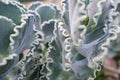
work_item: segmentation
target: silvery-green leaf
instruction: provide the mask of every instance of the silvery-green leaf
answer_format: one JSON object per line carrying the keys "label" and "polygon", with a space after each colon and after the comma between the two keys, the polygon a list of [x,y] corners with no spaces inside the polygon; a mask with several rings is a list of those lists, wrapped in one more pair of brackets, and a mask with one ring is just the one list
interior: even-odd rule
{"label": "silvery-green leaf", "polygon": [[[99,0],[95,0],[93,1],[92,1],[88,7],[88,15],[90,20],[88,26],[88,30],[87,31],[89,32],[93,30],[93,27],[94,29],[97,25],[98,27],[104,25],[107,20],[109,16],[108,14],[109,14],[111,9],[113,6],[113,5],[110,0],[105,0],[97,1]],[[95,6],[98,6],[94,8],[97,8],[95,9],[91,8]],[[116,3],[115,3],[116,5],[118,4]],[[93,5],[94,4],[96,5]]]}
{"label": "silvery-green leaf", "polygon": [[50,6],[46,5],[41,5],[43,6],[39,6],[36,10],[41,17],[41,22],[44,23],[42,22],[47,21],[51,19],[55,18],[56,12],[54,8]]}
{"label": "silvery-green leaf", "polygon": [[77,0],[71,1],[73,0],[68,0],[68,4],[69,8],[68,6],[69,10],[69,13],[70,20],[71,22],[72,18],[75,6],[77,2]]}
{"label": "silvery-green leaf", "polygon": [[69,7],[68,0],[64,0],[66,1],[63,1],[63,8],[64,10],[63,17],[66,24],[66,28],[67,28],[70,34],[70,26],[69,13]]}
{"label": "silvery-green leaf", "polygon": [[58,25],[58,29],[56,31],[56,37],[57,35],[56,39],[58,42],[60,46],[62,59],[62,65],[65,71],[66,70],[70,70],[71,62],[70,57],[71,59],[71,41],[72,43],[70,35],[67,29],[65,29],[65,24],[63,22],[59,22]]}
{"label": "silvery-green leaf", "polygon": [[11,1],[12,4],[18,6],[16,7],[20,7],[18,8],[23,12],[21,13],[26,13],[27,9],[28,8],[24,7],[26,6],[16,1]]}
{"label": "silvery-green leaf", "polygon": [[[92,18],[98,18],[100,14],[101,15],[101,10],[103,6],[103,4],[105,2],[105,0],[100,0],[99,2],[98,0],[93,0],[89,3],[89,5],[87,6],[87,13],[91,21]],[[96,14],[96,13],[98,13]],[[94,7],[94,8],[93,8]],[[96,15],[96,16],[95,16]],[[97,19],[96,20],[97,20]]]}
{"label": "silvery-green leaf", "polygon": [[50,20],[52,21],[49,21],[43,24],[42,29],[43,33],[44,31],[45,37],[45,42],[50,42],[53,38],[54,37],[56,36],[54,34],[56,26],[56,21],[52,20],[54,21]]}
{"label": "silvery-green leaf", "polygon": [[54,8],[56,13],[54,19],[61,19],[62,13],[60,8],[56,5],[52,5],[54,4],[50,5],[54,7],[52,8]]}
{"label": "silvery-green leaf", "polygon": [[9,53],[8,48],[9,50],[9,47],[10,39],[9,39],[11,34],[13,33],[13,29],[15,26],[15,24],[9,19],[5,17],[1,16],[0,17],[0,60],[4,58],[3,57],[5,54],[7,56]]}
{"label": "silvery-green leaf", "polygon": [[77,48],[77,51],[81,54],[88,59],[88,62],[89,60],[91,65],[91,63],[90,59],[92,58],[93,53],[96,53],[94,52],[98,50],[98,45],[105,40],[107,36],[105,37],[101,37],[101,39],[98,39],[87,44],[84,44],[84,43],[80,45],[81,46]]}
{"label": "silvery-green leaf", "polygon": [[61,46],[58,44],[59,43],[55,41],[57,40],[54,40],[51,45],[53,46],[53,48],[50,53],[50,57],[53,59],[53,63],[50,64],[49,67],[50,68],[52,72],[50,76],[50,80],[56,80],[59,75],[60,74],[62,70],[61,61],[62,57],[61,59],[61,53],[60,55],[61,52],[59,47]]}
{"label": "silvery-green leaf", "polygon": [[[26,21],[26,24],[22,25],[23,28],[20,28],[16,30],[19,30],[19,34],[18,34],[19,35],[13,38],[15,40],[15,42],[13,47],[14,47],[14,51],[15,51],[15,53],[21,53],[23,50],[28,49],[30,48],[30,43],[32,39],[34,36],[31,35],[33,34],[33,23],[34,23],[33,18],[31,17],[28,18],[28,20]],[[31,36],[31,37],[30,36]],[[32,37],[32,38],[31,38]],[[29,39],[28,39],[29,38]]]}
{"label": "silvery-green leaf", "polygon": [[85,44],[89,43],[98,39],[102,38],[106,33],[104,31],[104,25],[102,26],[100,26],[95,29],[91,32],[86,35],[84,41]]}
{"label": "silvery-green leaf", "polygon": [[[73,7],[74,9],[69,8],[69,13],[70,14],[69,17],[70,17],[71,34],[73,41],[74,44],[77,44],[78,40],[80,36],[80,33],[78,28],[80,23],[76,21],[78,21],[78,16],[80,17],[81,16],[78,11],[79,11],[79,7],[80,7],[79,4],[77,3],[77,0],[75,0],[73,1],[71,0],[72,1],[71,3],[73,3],[76,2],[75,4],[74,7]],[[69,6],[73,6],[69,4]],[[70,1],[70,0],[69,0]],[[71,14],[72,13],[72,14]]]}
{"label": "silvery-green leaf", "polygon": [[73,72],[78,76],[75,76],[79,79],[83,80],[87,80],[89,77],[93,77],[94,74],[92,69],[90,69],[87,65],[88,63],[86,59],[84,59],[80,61],[75,61],[75,63],[73,63],[72,68]]}
{"label": "silvery-green leaf", "polygon": [[[58,6],[54,4],[46,5],[40,2],[41,1],[35,1],[37,2],[33,2],[28,8],[30,10],[37,10],[37,8],[41,7],[39,6],[43,7],[41,6],[47,6],[51,8],[50,10],[55,11],[56,14],[54,14],[55,18],[54,16],[55,19],[60,19],[61,17],[61,12]],[[54,8],[54,9],[53,10],[53,8]],[[43,10],[43,9],[42,8],[42,10]],[[39,12],[38,11],[38,13],[39,13]]]}
{"label": "silvery-green leaf", "polygon": [[11,55],[3,59],[0,64],[0,78],[1,80],[5,78],[6,76],[11,70],[14,66],[14,64],[15,66],[18,61],[19,57],[18,56],[13,54],[14,55]]}
{"label": "silvery-green leaf", "polygon": [[[66,23],[69,31],[70,31],[69,26],[70,28],[70,21],[68,20],[72,20],[73,12],[75,8],[76,3],[80,0],[76,1],[78,0],[71,1],[73,0],[63,0],[63,6],[64,4],[63,8],[64,6],[63,10],[64,8],[64,13],[63,18],[65,19],[65,23]],[[89,0],[85,0],[84,3],[86,4],[86,8],[89,3]],[[70,15],[70,19],[69,17]],[[69,11],[69,9],[70,9],[70,10]],[[78,11],[79,13],[79,10]]]}
{"label": "silvery-green leaf", "polygon": [[7,2],[9,3],[6,3],[2,1],[0,1],[0,15],[5,16],[8,18],[12,19],[15,24],[20,24],[21,20],[21,18],[22,12],[18,6],[9,1]]}
{"label": "silvery-green leaf", "polygon": [[69,14],[70,24],[70,28],[71,36],[73,41],[73,45],[74,43],[75,45],[79,43],[84,36],[84,35],[86,31],[86,25],[83,24],[83,22],[87,17],[87,13],[84,1],[80,0],[82,1],[76,0],[72,1],[74,0],[68,0],[69,6]]}
{"label": "silvery-green leaf", "polygon": [[[99,21],[98,19],[98,24],[97,25],[93,30],[94,31],[92,31],[87,34],[86,35],[84,40],[83,41],[83,45],[81,45],[81,48],[79,48],[80,53],[87,57],[89,52],[89,56],[97,49],[98,44],[100,44],[102,42],[109,36],[108,31],[106,31],[104,30],[105,26],[105,21],[102,23],[99,22]],[[110,13],[106,10],[102,13],[102,17],[101,15],[99,19],[103,19],[107,21],[108,20],[106,20],[109,14],[107,13]],[[88,49],[87,51],[88,51],[87,53],[85,50]],[[110,29],[108,27],[107,25],[107,29]]]}
{"label": "silvery-green leaf", "polygon": [[25,17],[27,17],[25,20],[23,16],[23,22],[20,26],[16,26],[15,30],[16,29],[15,31],[17,32],[11,36],[14,41],[12,45],[12,49],[15,50],[12,52],[18,53],[18,54],[22,52],[23,50],[30,49],[31,48],[31,44],[35,39],[35,33],[34,29],[36,28],[36,29],[40,30],[40,26],[39,23],[40,21],[39,16],[35,16],[31,14],[28,14],[32,16],[29,16],[25,15]]}
{"label": "silvery-green leaf", "polygon": [[[31,80],[35,80],[33,79],[39,80],[39,79],[42,75],[44,76],[46,76],[40,73],[44,73],[46,72],[42,69],[47,68],[47,69],[49,68],[45,66],[47,65],[43,65],[43,62],[46,60],[42,60],[42,59],[41,55],[45,53],[46,53],[47,50],[43,47],[45,47],[44,45],[44,41],[42,41],[43,39],[42,40],[43,36],[42,32],[39,30],[40,29],[36,27],[38,26],[37,24],[35,29],[34,27],[35,34],[34,32],[35,36],[34,34],[35,38],[36,39],[32,42],[31,43],[31,47],[29,51],[26,55],[27,56],[23,56],[19,63],[17,64],[18,68],[20,68],[18,79]],[[37,21],[36,18],[35,21]],[[31,11],[30,13],[32,13]],[[41,72],[42,71],[44,72]]]}
{"label": "silvery-green leaf", "polygon": [[108,13],[109,15],[110,10],[112,7],[112,5],[111,5],[109,0],[106,0],[106,1],[103,6],[102,10],[102,14],[100,16],[98,20],[98,22],[97,26],[99,26],[104,25],[109,16]]}
{"label": "silvery-green leaf", "polygon": [[[100,14],[98,17],[97,25],[89,32],[87,32],[85,36],[80,45],[81,46],[79,46],[76,48],[79,53],[85,57],[86,57],[86,59],[87,63],[83,65],[87,66],[86,68],[88,69],[89,67],[90,70],[94,68],[95,70],[100,66],[94,61],[92,61],[94,56],[99,55],[99,49],[102,47],[100,46],[103,42],[104,43],[105,40],[109,40],[107,39],[109,38],[111,33],[108,31],[112,29],[112,21],[115,19],[116,15],[114,15],[116,12],[113,12],[113,15],[109,12],[112,12],[113,11],[112,9],[116,8],[111,6],[113,5],[110,5],[110,3],[108,0],[106,2],[108,1],[108,2],[109,3],[105,3],[103,7],[100,8],[104,8],[102,10],[101,16]],[[74,68],[74,70],[73,70],[75,73],[79,73],[81,76],[82,72],[81,74],[78,72],[77,71],[79,70],[75,70],[78,68]],[[93,73],[91,77],[94,77]],[[89,76],[84,77],[87,78],[91,76]],[[92,27],[90,26],[88,25],[88,27]],[[83,73],[86,71],[82,71]],[[92,73],[95,71],[93,70],[92,70],[93,72]],[[82,66],[82,61],[81,64]],[[85,63],[84,61],[83,63]],[[81,69],[80,67],[79,69]],[[82,79],[81,77],[80,79]],[[117,31],[116,32],[117,34]]]}
{"label": "silvery-green leaf", "polygon": [[35,2],[34,2],[29,5],[28,9],[30,10],[34,10],[38,7],[41,6],[42,3],[39,1]]}
{"label": "silvery-green leaf", "polygon": [[[109,15],[107,15],[111,12],[110,11],[113,7],[113,5],[117,5],[115,6],[119,5],[116,3],[119,3],[115,1],[113,4],[110,0],[105,0],[97,1],[99,0],[95,0],[91,2],[87,9],[88,9],[89,20],[90,18],[89,23],[87,29],[87,33],[92,31],[94,27],[95,28],[96,26],[96,28],[100,26],[102,27],[104,24],[105,26],[105,24],[108,19]],[[96,9],[91,8],[95,6],[98,6],[94,8],[98,8]],[[93,5],[94,4],[96,5]]]}

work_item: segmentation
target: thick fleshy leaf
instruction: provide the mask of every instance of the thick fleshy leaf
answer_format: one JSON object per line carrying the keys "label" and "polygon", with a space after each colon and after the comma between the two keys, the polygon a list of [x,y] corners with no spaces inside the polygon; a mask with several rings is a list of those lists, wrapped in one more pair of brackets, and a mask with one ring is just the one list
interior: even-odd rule
{"label": "thick fleshy leaf", "polygon": [[103,6],[102,10],[102,14],[100,16],[98,20],[98,22],[97,26],[100,25],[98,26],[104,25],[109,16],[108,13],[109,15],[110,10],[112,7],[112,6],[109,0],[106,0],[106,1]]}
{"label": "thick fleshy leaf", "polygon": [[17,62],[18,62],[19,58],[16,54],[12,54],[14,55],[11,55],[7,57],[4,59],[3,60],[0,64],[0,78],[1,80],[5,78],[6,76],[14,66]]}
{"label": "thick fleshy leaf", "polygon": [[16,1],[11,1],[11,3],[17,6],[18,6],[22,13],[26,13],[27,9],[24,5]]}
{"label": "thick fleshy leaf", "polygon": [[[13,33],[13,29],[15,26],[15,25],[12,21],[5,17],[1,16],[0,17],[0,57],[1,55],[0,59],[4,57],[1,56],[7,54],[9,54],[9,52],[7,52],[9,47],[10,39],[9,39],[11,34]],[[7,56],[8,55],[6,55],[6,56]]]}
{"label": "thick fleshy leaf", "polygon": [[[36,25],[34,29],[35,34],[34,32],[35,39],[32,43],[31,41],[31,46],[30,50],[25,54],[27,55],[22,57],[22,58],[17,65],[18,68],[20,69],[17,77],[14,78],[17,79],[15,78],[19,79],[30,80],[34,80],[34,79],[38,80],[44,76],[48,77],[47,76],[49,75],[46,75],[50,73],[45,71],[47,70],[43,70],[46,69],[49,71],[49,70],[45,62],[47,62],[48,64],[49,61],[44,60],[47,59],[49,58],[44,58],[44,59],[43,61],[42,58],[42,54],[47,55],[44,53],[47,53],[47,50],[45,44],[44,46],[43,36],[42,32],[36,27],[37,26],[39,25]],[[36,18],[35,21],[37,21]],[[43,74],[44,73],[46,74]]]}
{"label": "thick fleshy leaf", "polygon": [[[103,9],[103,12],[100,17],[99,19],[100,19],[99,21],[98,19],[98,23],[97,26],[92,30],[94,31],[92,31],[86,35],[84,40],[83,41],[83,45],[81,45],[81,48],[78,48],[81,54],[87,57],[89,54],[89,58],[95,50],[97,50],[98,45],[102,42],[105,41],[105,40],[109,35],[107,30],[106,32],[104,28],[106,27],[105,24],[105,22],[106,21],[107,21],[107,19],[110,14],[108,14],[109,12],[110,9],[111,11],[111,7],[105,6],[105,12]],[[110,25],[111,26],[110,24],[108,27],[107,25],[107,29],[109,29]],[[101,18],[102,20],[103,18],[105,21],[103,21],[103,20],[101,22]],[[87,48],[87,52],[86,50]],[[107,9],[109,10],[106,10]]]}
{"label": "thick fleshy leaf", "polygon": [[[104,0],[99,1],[97,0],[92,0],[87,7],[87,13],[90,19],[90,20],[94,18],[97,20],[99,19],[97,18],[101,15],[101,11],[103,6],[101,5],[106,1]],[[94,8],[93,9],[93,7],[94,7]]]}
{"label": "thick fleshy leaf", "polygon": [[93,41],[94,41],[103,37],[103,35],[104,37],[106,33],[104,31],[104,25],[100,26],[95,29],[91,32],[86,35],[84,41],[85,44],[90,43]]}
{"label": "thick fleshy leaf", "polygon": [[30,5],[28,8],[30,10],[34,10],[38,7],[42,5],[43,4],[39,1],[35,2],[34,2],[31,4]]}
{"label": "thick fleshy leaf", "polygon": [[[1,70],[0,72],[1,76],[0,74],[1,79],[8,74],[8,75],[5,79],[6,80],[16,80],[21,78],[23,80],[50,80],[64,80],[86,80],[90,77],[94,78],[95,76],[94,72],[99,69],[98,68],[99,66],[98,62],[103,60],[102,59],[100,54],[105,51],[104,50],[100,51],[102,49],[101,48],[105,47],[106,49],[106,45],[102,46],[103,45],[105,40],[109,40],[111,36],[115,37],[116,33],[120,32],[117,29],[117,27],[119,23],[118,21],[116,25],[114,20],[115,18],[117,13],[115,12],[119,11],[119,6],[117,6],[119,0],[67,0],[62,3],[67,5],[64,6],[65,11],[62,15],[61,17],[60,9],[59,11],[56,6],[52,5],[48,5],[42,4],[38,2],[34,4],[29,7],[30,10],[24,9],[24,7],[20,4],[13,1],[8,1],[8,4],[4,4],[6,5],[10,5],[10,9],[12,8],[11,5],[13,6],[17,6],[17,9],[14,10],[20,10],[21,13],[24,13],[20,19],[18,18],[20,17],[13,18],[12,12],[8,15],[9,14],[5,15],[2,13],[1,15],[6,17],[9,18],[4,20],[9,21],[7,20],[11,18],[10,24],[13,24],[13,26],[16,24],[18,25],[10,29],[14,30],[14,34],[10,35],[5,35],[8,37],[10,36],[10,50],[8,49],[9,47],[5,48],[6,52],[2,53],[0,54],[2,54],[0,59],[2,59],[7,56],[3,54],[5,53],[11,53],[9,52],[19,53],[18,54],[23,56],[19,58],[20,61],[18,62],[18,58],[13,60],[9,59],[5,61],[9,63],[8,64],[2,65],[0,65]],[[25,53],[27,54],[19,54],[21,53],[28,48],[30,50]],[[20,23],[16,23],[15,20],[13,19],[19,19]],[[59,20],[61,24],[57,23],[56,24],[57,20]],[[5,27],[2,28],[8,31],[9,28],[3,28]],[[69,72],[65,72],[64,70],[69,70]],[[17,61],[18,63],[16,66],[14,66]],[[52,70],[52,74],[50,76],[50,74]],[[3,24],[9,24],[8,22],[6,23]],[[3,47],[0,46],[1,50]],[[53,63],[49,63],[52,62],[52,61],[53,58]],[[10,11],[9,9],[7,12]],[[10,71],[9,75],[8,73]],[[2,24],[1,22],[0,25]],[[53,39],[54,36],[54,41]],[[7,45],[2,45],[5,46]],[[1,60],[0,63],[2,62]]]}
{"label": "thick fleshy leaf", "polygon": [[[84,40],[83,41],[83,42],[79,48],[77,49],[80,53],[81,54],[85,56],[85,58],[86,56],[89,61],[92,56],[94,52],[95,54],[95,51],[99,50],[98,49],[98,45],[105,41],[108,37],[109,36],[109,32],[108,31],[110,26],[111,28],[111,25],[105,26],[105,24],[107,21],[110,14],[108,14],[110,10],[111,11],[112,11],[112,7],[109,7],[112,5],[107,4],[109,5],[105,4],[108,5],[102,8],[104,8],[102,13],[100,17],[99,18],[97,25],[91,32],[87,33]],[[105,21],[102,20],[101,22],[101,19],[104,19]],[[105,8],[105,12],[104,10]],[[106,27],[106,31],[105,29]],[[106,10],[107,9],[109,10]]]}
{"label": "thick fleshy leaf", "polygon": [[72,40],[71,42],[71,37],[67,29],[65,29],[65,24],[63,22],[59,22],[58,25],[58,29],[55,31],[57,31],[56,35],[57,35],[56,41],[57,39],[61,50],[62,61],[62,65],[65,71],[66,70],[70,70],[71,62],[71,44]]}
{"label": "thick fleshy leaf", "polygon": [[12,19],[15,24],[20,24],[21,20],[22,15],[21,17],[22,14],[22,12],[20,8],[21,7],[19,7],[11,2],[9,0],[7,4],[7,0],[6,2],[0,1],[0,15],[5,16],[8,18]]}
{"label": "thick fleshy leaf", "polygon": [[[30,42],[31,42],[31,40],[34,36],[31,35],[33,34],[33,24],[34,22],[32,17],[28,18],[28,20],[26,21],[26,24],[22,25],[23,28],[20,28],[18,29],[19,33],[18,36],[12,38],[14,39],[15,43],[14,43],[14,46],[13,46],[14,48],[13,49],[14,49],[15,53],[21,53],[21,52],[26,49],[29,49],[30,48]],[[31,36],[31,37],[30,36]],[[31,37],[32,37],[32,38]],[[29,39],[28,38],[29,38]]]}
{"label": "thick fleshy leaf", "polygon": [[73,72],[77,75],[77,78],[82,80],[86,80],[90,77],[93,77],[94,73],[92,69],[90,69],[87,65],[88,63],[86,59],[84,59],[80,61],[75,61],[75,63],[73,63],[72,68]]}
{"label": "thick fleshy leaf", "polygon": [[44,23],[42,27],[42,31],[44,32],[45,36],[45,42],[49,42],[56,36],[54,35],[55,33],[54,34],[56,27],[55,23],[56,25],[56,21],[49,21],[45,23]]}
{"label": "thick fleshy leaf", "polygon": [[56,5],[52,5],[54,4],[50,5],[54,7],[52,8],[54,8],[56,13],[54,19],[59,19],[57,20],[61,19],[62,13],[60,8]]}
{"label": "thick fleshy leaf", "polygon": [[66,27],[70,34],[70,26],[69,13],[69,7],[68,0],[64,0],[66,1],[63,1],[63,6],[64,12],[63,17],[66,24]]}
{"label": "thick fleshy leaf", "polygon": [[[103,40],[104,42],[107,37],[106,35],[105,37],[101,37],[101,39],[97,39],[97,40],[90,42],[92,43],[84,44],[84,43],[80,45],[77,49],[78,52],[82,55],[87,58],[88,62],[88,66],[92,68],[93,66],[94,68],[98,67],[96,64],[95,65],[93,61],[92,63],[92,58],[95,56],[97,55],[95,54],[99,53],[98,48],[99,50],[99,44],[103,42]],[[97,52],[97,53],[96,53],[96,52]]]}
{"label": "thick fleshy leaf", "polygon": [[16,26],[15,35],[14,33],[11,37],[14,41],[13,40],[12,46],[13,52],[18,53],[18,54],[22,52],[23,50],[30,49],[31,48],[31,44],[36,38],[35,37],[35,33],[34,29],[40,30],[40,26],[39,22],[40,22],[39,16],[36,15],[35,17],[34,15],[32,16],[32,14],[28,14],[31,15],[31,16],[24,15],[26,16],[24,17],[27,17],[25,20],[23,16],[23,22],[20,26]]}
{"label": "thick fleshy leaf", "polygon": [[[115,18],[117,13],[115,12],[113,12],[113,16],[111,13],[115,7],[116,6],[113,6],[111,2],[107,0],[106,0],[103,7],[103,4],[101,8],[102,9],[101,12],[101,14],[97,15],[96,21],[97,22],[95,27],[94,25],[95,28],[94,28],[89,32],[86,33],[86,35],[84,35],[84,39],[82,39],[82,40],[79,47],[76,47],[76,49],[79,53],[79,54],[83,55],[86,59],[86,64],[84,61],[83,63],[85,63],[84,65],[88,66],[86,68],[86,69],[90,69],[92,72],[93,74],[94,70],[98,70],[96,69],[99,67],[98,63],[95,62],[97,61],[93,61],[93,58],[97,55],[99,55],[99,51],[101,47],[100,44],[101,46],[102,42],[103,44],[106,39],[107,41],[111,34],[109,31],[112,29],[112,23],[114,22],[112,22]],[[85,71],[81,71],[77,72],[78,70],[75,71],[76,68],[75,67],[73,71],[76,72],[76,76],[78,72],[80,75],[83,73],[83,75]],[[95,14],[93,10],[93,13],[89,13],[93,16],[89,19],[93,18],[94,15],[96,15],[96,11]],[[84,77],[87,79],[89,78],[87,77],[90,77],[90,73],[89,76],[88,76]],[[78,60],[81,61],[81,64],[82,66],[82,60]],[[93,76],[95,75],[91,74],[92,75],[91,77],[95,77]],[[88,25],[88,27],[93,27],[89,25]],[[81,69],[81,67],[79,68],[77,69]],[[83,72],[80,74],[79,72]],[[116,33],[119,31],[114,32]],[[73,66],[75,65],[74,63]],[[92,6],[94,6],[93,4]],[[95,69],[93,70],[91,69]],[[79,78],[81,79],[83,78]],[[87,74],[87,71],[86,72]],[[84,78],[83,79],[84,80]]]}
{"label": "thick fleshy leaf", "polygon": [[46,5],[41,5],[43,6],[38,7],[36,10],[41,17],[41,22],[47,21],[51,19],[54,19],[56,14],[56,12],[54,8],[50,6]]}
{"label": "thick fleshy leaf", "polygon": [[[89,20],[87,27],[87,32],[91,32],[92,31],[91,28],[92,30],[95,26],[96,28],[96,26],[98,22],[97,22],[99,17],[102,13],[102,8],[104,3],[105,5],[105,0],[92,0],[90,4],[89,2],[89,5],[87,7],[87,13]],[[93,7],[94,7],[94,8],[93,9]]]}
{"label": "thick fleshy leaf", "polygon": [[56,80],[60,73],[61,73],[62,70],[61,61],[62,63],[61,58],[62,60],[61,56],[61,52],[59,48],[60,47],[56,41],[54,40],[52,43],[53,48],[50,53],[50,57],[53,59],[53,63],[50,64],[49,67],[52,71],[51,75],[50,76],[50,80]]}
{"label": "thick fleshy leaf", "polygon": [[[93,28],[97,27],[96,28],[100,26],[103,27],[101,26],[105,25],[105,23],[107,20],[109,16],[108,13],[109,15],[111,8],[112,10],[113,4],[113,3],[112,4],[110,0],[103,0],[99,1],[97,0],[93,0],[89,5],[87,9],[88,11],[89,20],[90,20],[88,25],[87,28],[87,32],[91,32],[93,29]],[[117,3],[114,2],[117,6],[118,1]],[[95,8],[94,10],[92,7],[95,7]],[[93,5],[94,3],[95,5]],[[96,7],[94,6],[98,6]]]}
{"label": "thick fleshy leaf", "polygon": [[[61,18],[61,15],[62,14],[59,7],[57,5],[51,4],[50,5],[46,5],[42,3],[39,1],[33,2],[28,8],[29,10],[38,10],[38,13],[39,13],[39,10],[37,8],[44,6],[44,7],[47,6],[46,9],[50,10],[50,15],[53,10],[53,13],[52,14],[54,14],[54,17],[52,17],[52,19],[60,19]],[[44,14],[41,11],[40,14]],[[47,17],[50,18],[47,16],[46,17],[44,16],[46,19]],[[50,8],[47,8],[47,7],[50,7]],[[42,9],[44,11],[44,9]],[[50,8],[51,8],[51,9]],[[53,9],[54,8],[54,9]],[[47,15],[47,14],[46,15]]]}
{"label": "thick fleshy leaf", "polygon": [[73,41],[73,45],[74,43],[75,45],[79,43],[84,36],[84,34],[86,30],[86,25],[83,24],[83,22],[87,17],[87,13],[84,1],[74,0],[75,1],[71,0],[68,0],[69,6],[69,14],[70,24],[70,28],[71,36]]}

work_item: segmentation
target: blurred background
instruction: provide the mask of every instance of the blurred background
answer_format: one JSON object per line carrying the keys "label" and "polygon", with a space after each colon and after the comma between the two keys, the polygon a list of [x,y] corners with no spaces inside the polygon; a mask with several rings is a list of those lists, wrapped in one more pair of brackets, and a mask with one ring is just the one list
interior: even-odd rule
{"label": "blurred background", "polygon": [[58,4],[56,5],[61,6],[61,0],[15,0],[18,1],[24,4],[26,7],[29,6],[30,3],[36,1],[41,1],[46,4],[51,3]]}
{"label": "blurred background", "polygon": [[[101,71],[96,73],[97,75],[97,76],[95,80],[120,80],[120,44],[119,46],[120,40],[120,35],[117,40],[111,42],[112,46],[111,44],[109,48],[109,53],[105,60],[103,65],[102,66],[102,70]],[[27,7],[28,7],[31,2],[37,1],[41,1],[45,4],[52,3],[57,4],[60,8],[61,6],[61,0],[15,0],[18,1],[23,4]]]}
{"label": "blurred background", "polygon": [[120,34],[119,32],[118,37],[116,40],[110,42],[112,43],[109,45],[108,54],[104,61],[104,64],[102,66],[102,70],[99,72],[97,72],[97,78],[94,80],[120,80]]}

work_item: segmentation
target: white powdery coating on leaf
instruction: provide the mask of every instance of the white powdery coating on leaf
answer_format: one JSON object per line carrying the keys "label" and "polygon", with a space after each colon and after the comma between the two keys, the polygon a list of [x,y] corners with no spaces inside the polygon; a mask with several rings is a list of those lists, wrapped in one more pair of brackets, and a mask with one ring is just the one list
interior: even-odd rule
{"label": "white powdery coating on leaf", "polygon": [[[114,21],[113,16],[117,16],[118,14],[118,12],[116,10],[117,5],[114,5],[114,6],[113,10],[112,8],[109,15],[109,19],[108,20],[105,24],[106,27],[110,25],[112,26],[108,28],[110,28],[108,32],[110,35],[113,35],[111,36],[110,36],[106,39],[107,40],[100,45],[101,54],[97,56],[92,59],[94,62],[94,63],[98,64],[96,63],[100,61],[100,63],[101,61],[103,65],[104,60],[108,53],[108,46],[110,45],[110,41],[117,39],[117,34],[120,33],[120,29],[119,26],[116,26],[112,25],[113,21]],[[93,78],[91,77],[87,80],[94,80],[96,77],[96,69],[94,72],[94,77]],[[107,32],[107,29],[104,31]]]}
{"label": "white powdery coating on leaf", "polygon": [[61,46],[65,48],[62,50],[62,60],[63,64],[62,62],[63,68],[65,71],[69,71],[71,68],[71,38],[67,30],[63,28],[65,27],[63,27],[64,23],[63,22],[59,22],[58,24],[58,28],[62,36],[63,38],[64,36],[64,39],[62,43],[60,44],[64,46]]}
{"label": "white powdery coating on leaf", "polygon": [[[71,35],[73,42],[74,45],[79,45],[83,38],[84,38],[84,34],[86,33],[86,27],[83,23],[83,21],[87,18],[87,14],[85,4],[83,0],[78,0],[72,1],[74,0],[68,0],[69,2],[69,11],[70,23],[71,31]],[[72,11],[71,6],[74,5],[75,6],[73,10]]]}
{"label": "white powdery coating on leaf", "polygon": [[19,34],[19,30],[17,29],[23,28],[26,23],[25,19],[29,19],[28,18],[29,15],[28,14],[24,15],[24,17],[22,17],[21,22],[21,24],[20,25],[16,25],[16,28],[15,26],[14,31],[15,33],[10,35],[10,43],[11,49],[14,49],[14,46],[12,46],[16,43],[15,42],[13,38],[18,36]]}

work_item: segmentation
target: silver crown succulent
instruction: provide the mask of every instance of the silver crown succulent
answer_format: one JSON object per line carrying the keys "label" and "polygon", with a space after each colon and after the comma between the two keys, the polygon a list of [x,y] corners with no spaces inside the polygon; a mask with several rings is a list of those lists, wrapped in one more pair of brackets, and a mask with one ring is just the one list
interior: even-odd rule
{"label": "silver crown succulent", "polygon": [[[3,80],[88,80],[86,79],[92,80],[96,77],[95,72],[100,70],[100,65],[103,63],[104,59],[108,52],[108,48],[111,40],[115,40],[120,32],[119,21],[119,14],[120,0],[63,0],[62,3],[63,9],[59,9],[57,5],[51,4],[44,4],[40,1],[34,2],[27,8],[22,4],[18,2],[14,1],[6,0],[7,1],[1,0],[0,3],[0,79]],[[24,51],[26,51],[25,53],[24,55]]]}

